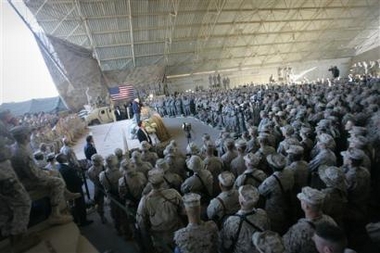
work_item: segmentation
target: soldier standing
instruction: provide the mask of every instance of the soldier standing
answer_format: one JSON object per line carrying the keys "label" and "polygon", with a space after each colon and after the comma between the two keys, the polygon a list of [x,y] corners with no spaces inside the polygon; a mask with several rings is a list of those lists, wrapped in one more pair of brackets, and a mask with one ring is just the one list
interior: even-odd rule
{"label": "soldier standing", "polygon": [[318,252],[312,239],[317,225],[325,222],[336,226],[335,222],[330,216],[323,214],[322,209],[324,198],[324,194],[318,190],[308,187],[304,187],[301,192],[297,196],[301,202],[301,206],[305,214],[305,218],[300,219],[295,225],[293,225],[283,237],[286,252],[299,253],[307,252],[310,253],[316,253]]}
{"label": "soldier standing", "polygon": [[290,198],[292,189],[294,184],[294,180],[292,172],[284,169],[286,164],[286,160],[284,156],[280,154],[275,153],[268,156],[267,161],[269,165],[273,170],[273,174],[266,179],[258,188],[261,195],[266,197],[265,208],[271,221],[272,226],[272,230],[280,234],[284,234],[288,228],[290,224],[290,217],[292,216],[291,207],[291,200]]}
{"label": "soldier standing", "polygon": [[230,169],[233,174],[234,172],[235,177],[236,177],[242,174],[246,169],[246,167],[244,157],[246,153],[247,144],[246,142],[242,140],[238,140],[235,146],[236,146],[238,156],[231,161]]}
{"label": "soldier standing", "polygon": [[213,196],[215,196],[220,192],[218,187],[219,183],[218,178],[219,174],[223,171],[224,167],[223,161],[218,157],[214,156],[215,150],[215,146],[209,141],[205,150],[206,156],[204,160],[204,165],[206,170],[208,170],[212,173],[214,182],[213,191],[214,191]]}
{"label": "soldier standing", "polygon": [[11,150],[7,144],[8,138],[10,135],[0,120],[0,126],[2,133],[0,133],[0,198],[1,203],[0,208],[0,231],[2,236],[10,236],[11,246],[14,253],[22,252],[38,244],[40,241],[40,237],[30,234],[26,234],[28,225],[31,206],[31,201],[28,192],[27,192],[14,171],[9,160],[11,157]]}
{"label": "soldier standing", "polygon": [[[128,238],[132,232],[127,228],[129,227],[124,226],[123,220],[126,215],[120,208],[117,203],[122,203],[119,195],[118,186],[119,179],[122,177],[122,174],[117,166],[117,157],[113,154],[111,154],[106,157],[106,170],[101,172],[99,175],[99,180],[102,185],[106,191],[107,195],[111,200],[110,204],[111,212],[111,216],[114,221],[114,226],[120,236],[124,234]],[[122,230],[125,229],[125,231]]]}
{"label": "soldier standing", "polygon": [[334,166],[329,167],[327,166],[321,166],[319,169],[319,173],[321,180],[326,184],[326,188],[321,190],[325,195],[323,210],[324,213],[330,216],[336,221],[338,225],[342,226],[347,206],[347,189],[344,172],[340,169]]}
{"label": "soldier standing", "polygon": [[207,215],[210,220],[213,220],[218,224],[219,228],[227,217],[234,214],[238,211],[239,207],[239,202],[238,191],[233,187],[234,185],[235,179],[234,175],[230,172],[225,171],[221,173],[218,177],[219,182],[219,186],[222,192],[215,198],[211,200],[208,206],[207,211]]}
{"label": "soldier standing", "polygon": [[141,156],[142,160],[148,162],[153,166],[155,166],[156,160],[157,162],[158,157],[157,153],[150,151],[151,145],[146,141],[142,141],[140,144]]}
{"label": "soldier standing", "polygon": [[235,143],[233,139],[226,139],[224,142],[224,146],[226,151],[227,149],[226,153],[221,156],[222,162],[223,160],[225,170],[230,171],[231,169],[231,161],[237,157],[238,155],[238,154],[235,148]]}
{"label": "soldier standing", "polygon": [[228,253],[257,252],[251,241],[252,234],[257,231],[260,232],[270,229],[270,222],[265,211],[261,209],[256,209],[255,206],[259,199],[259,193],[257,189],[251,185],[247,185],[239,187],[239,197],[240,209],[236,214],[229,217],[224,223],[220,235],[219,252]]}
{"label": "soldier standing", "polygon": [[256,154],[248,153],[244,158],[247,169],[236,179],[235,186],[237,189],[241,186],[246,185],[252,185],[255,187],[259,187],[264,181],[267,177],[267,175],[262,171],[257,169],[257,165],[258,166],[260,161],[260,157]]}
{"label": "soldier standing", "polygon": [[93,182],[94,186],[94,200],[97,207],[97,211],[100,217],[103,224],[106,223],[106,219],[104,216],[104,199],[105,195],[103,186],[100,182],[99,177],[100,173],[105,170],[104,164],[104,160],[102,156],[98,154],[94,154],[91,158],[92,165],[88,170],[87,172],[89,179]]}
{"label": "soldier standing", "polygon": [[202,197],[201,203],[205,210],[206,209],[213,192],[213,177],[210,171],[204,169],[204,165],[203,162],[199,156],[193,155],[187,162],[187,166],[190,170],[194,172],[194,173],[191,177],[187,178],[181,186],[181,192],[184,194],[191,192],[200,194]]}
{"label": "soldier standing", "polygon": [[188,219],[189,223],[186,227],[179,230],[175,232],[174,237],[175,244],[177,245],[175,252],[186,253],[202,252],[203,253],[217,253],[218,235],[218,229],[215,223],[212,221],[203,222],[200,217],[201,209],[200,201],[201,197],[200,195],[194,193],[190,193],[183,196],[183,201]]}
{"label": "soldier standing", "polygon": [[[173,236],[175,231],[182,227],[181,217],[181,213],[183,206],[182,197],[175,189],[163,189],[164,179],[164,172],[159,170],[155,169],[149,172],[148,180],[153,189],[150,193],[142,197],[138,206],[136,217],[137,223],[146,241],[148,242],[151,234],[154,238],[154,246],[148,246],[148,248],[155,247],[159,250],[159,246],[155,240],[162,240],[169,248],[174,248]],[[148,252],[154,252],[152,250]]]}

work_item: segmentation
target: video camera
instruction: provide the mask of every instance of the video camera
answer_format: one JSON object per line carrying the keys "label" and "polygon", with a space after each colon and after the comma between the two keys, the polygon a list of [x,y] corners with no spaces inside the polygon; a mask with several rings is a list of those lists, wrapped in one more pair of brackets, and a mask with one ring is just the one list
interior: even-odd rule
{"label": "video camera", "polygon": [[182,129],[186,132],[190,132],[192,128],[191,124],[189,123],[184,122],[182,125]]}

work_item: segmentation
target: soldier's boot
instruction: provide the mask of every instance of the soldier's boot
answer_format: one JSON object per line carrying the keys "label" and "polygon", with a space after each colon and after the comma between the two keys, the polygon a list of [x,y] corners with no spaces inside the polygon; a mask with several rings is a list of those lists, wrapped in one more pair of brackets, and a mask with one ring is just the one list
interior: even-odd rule
{"label": "soldier's boot", "polygon": [[67,200],[73,200],[81,197],[81,194],[79,193],[74,193],[66,189],[65,190],[64,194],[65,200],[69,201]]}
{"label": "soldier's boot", "polygon": [[25,251],[33,247],[41,242],[41,238],[35,233],[31,233],[29,234],[24,234],[14,235],[10,237],[12,253],[20,253]]}
{"label": "soldier's boot", "polygon": [[73,217],[70,215],[68,215],[62,214],[59,208],[59,206],[54,206],[56,207],[52,207],[52,212],[48,220],[49,224],[52,225],[61,225],[66,224],[73,221]]}

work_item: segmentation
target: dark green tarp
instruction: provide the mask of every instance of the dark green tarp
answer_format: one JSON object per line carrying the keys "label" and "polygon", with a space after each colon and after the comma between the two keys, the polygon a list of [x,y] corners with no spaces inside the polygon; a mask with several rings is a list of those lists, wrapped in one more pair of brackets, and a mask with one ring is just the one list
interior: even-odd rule
{"label": "dark green tarp", "polygon": [[52,98],[46,98],[27,100],[29,101],[18,102],[4,103],[0,105],[0,110],[10,110],[11,112],[14,116],[18,116],[22,115],[26,113],[38,113],[42,112],[49,113],[53,113],[61,111],[67,110],[66,106],[65,106],[60,97],[54,97]]}

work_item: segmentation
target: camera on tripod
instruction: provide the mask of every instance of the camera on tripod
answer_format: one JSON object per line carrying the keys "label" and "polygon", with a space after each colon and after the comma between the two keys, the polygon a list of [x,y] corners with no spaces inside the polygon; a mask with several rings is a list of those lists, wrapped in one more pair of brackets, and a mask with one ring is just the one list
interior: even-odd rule
{"label": "camera on tripod", "polygon": [[189,144],[192,137],[191,136],[191,131],[192,127],[190,123],[185,122],[182,124],[182,128],[186,133],[186,137]]}
{"label": "camera on tripod", "polygon": [[182,129],[186,132],[190,132],[192,128],[191,124],[189,123],[184,122],[182,125]]}

